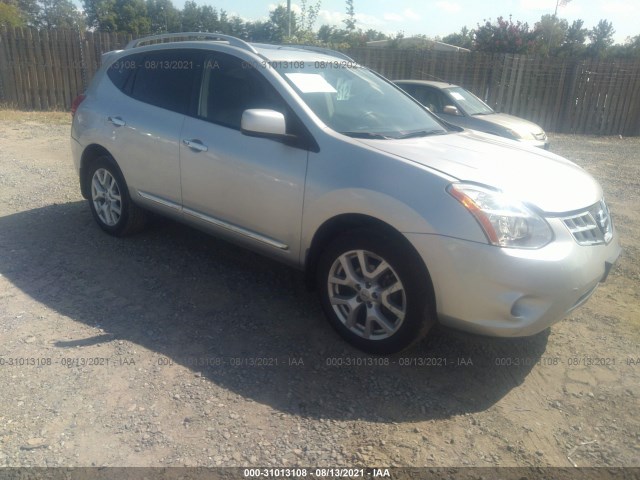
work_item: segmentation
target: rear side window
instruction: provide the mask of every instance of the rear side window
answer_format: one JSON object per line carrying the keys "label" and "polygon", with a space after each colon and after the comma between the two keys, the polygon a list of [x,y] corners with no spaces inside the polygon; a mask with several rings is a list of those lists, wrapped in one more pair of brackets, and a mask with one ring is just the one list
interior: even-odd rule
{"label": "rear side window", "polygon": [[117,88],[127,94],[126,87],[134,75],[138,64],[143,61],[143,56],[138,54],[136,55],[130,55],[117,60],[108,68],[107,73],[108,77]]}
{"label": "rear side window", "polygon": [[126,94],[142,102],[162,108],[184,114],[189,112],[192,100],[195,84],[199,80],[202,63],[200,53],[192,50],[173,49],[164,51],[141,53],[128,56],[117,61],[108,69],[108,75],[114,85]]}

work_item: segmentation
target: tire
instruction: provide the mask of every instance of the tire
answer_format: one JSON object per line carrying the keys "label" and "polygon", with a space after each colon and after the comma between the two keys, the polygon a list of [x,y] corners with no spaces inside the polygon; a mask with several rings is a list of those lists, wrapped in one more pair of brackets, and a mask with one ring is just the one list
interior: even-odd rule
{"label": "tire", "polygon": [[365,229],[348,232],[331,242],[319,258],[317,283],[323,309],[331,324],[349,343],[366,352],[377,354],[392,354],[407,348],[424,338],[436,320],[431,281],[421,259],[408,243],[391,236],[372,230]]}
{"label": "tire", "polygon": [[94,159],[89,166],[86,179],[89,191],[89,204],[93,217],[103,231],[118,237],[133,234],[143,229],[146,223],[147,216],[144,210],[131,201],[127,185],[121,172],[112,158],[105,155]]}

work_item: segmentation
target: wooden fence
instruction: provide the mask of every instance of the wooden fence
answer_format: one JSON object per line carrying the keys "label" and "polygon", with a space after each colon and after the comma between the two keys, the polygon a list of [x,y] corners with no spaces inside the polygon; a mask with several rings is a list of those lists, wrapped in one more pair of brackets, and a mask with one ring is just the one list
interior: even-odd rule
{"label": "wooden fence", "polygon": [[74,98],[85,90],[89,82],[99,67],[102,53],[112,50],[123,48],[131,39],[131,34],[115,33],[96,33],[65,29],[41,30],[26,28],[12,28],[0,27],[0,104],[21,109],[34,110],[68,110]]}
{"label": "wooden fence", "polygon": [[[354,59],[392,79],[441,79],[464,86],[498,110],[532,120],[551,132],[610,135],[640,135],[640,59],[566,59],[519,55],[360,48],[347,51]],[[68,30],[42,30],[1,27],[0,32],[0,105],[33,110],[68,109],[76,95],[83,91],[99,66],[103,52],[124,47],[132,35],[119,33],[98,33]]]}

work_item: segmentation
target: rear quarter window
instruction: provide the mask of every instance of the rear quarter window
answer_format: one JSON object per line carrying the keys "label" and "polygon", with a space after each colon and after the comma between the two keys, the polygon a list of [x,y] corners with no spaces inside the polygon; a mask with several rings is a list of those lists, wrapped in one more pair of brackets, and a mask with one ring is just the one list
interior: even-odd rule
{"label": "rear quarter window", "polygon": [[114,85],[124,93],[142,102],[186,115],[190,110],[196,85],[199,80],[202,64],[202,56],[199,52],[191,50],[172,49],[164,51],[134,54],[121,58],[109,67],[107,74]]}
{"label": "rear quarter window", "polygon": [[117,88],[125,93],[127,83],[133,76],[139,62],[143,60],[142,55],[131,55],[117,60],[112,64],[109,67],[107,71],[107,75],[111,81]]}

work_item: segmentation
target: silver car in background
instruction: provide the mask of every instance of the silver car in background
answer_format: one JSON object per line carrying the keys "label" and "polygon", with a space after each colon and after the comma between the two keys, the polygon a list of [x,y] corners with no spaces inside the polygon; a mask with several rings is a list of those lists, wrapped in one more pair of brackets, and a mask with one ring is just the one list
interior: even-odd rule
{"label": "silver car in background", "polygon": [[396,80],[395,83],[434,113],[453,125],[489,133],[518,141],[533,146],[548,149],[550,144],[547,135],[539,125],[524,119],[512,115],[496,112],[484,102],[467,90],[457,85],[436,81],[414,80]]}
{"label": "silver car in background", "polygon": [[164,35],[135,41],[122,51],[108,53],[86,93],[74,101],[71,146],[83,194],[99,227],[117,237],[142,229],[149,209],[304,270],[310,287],[316,288],[328,320],[345,339],[364,351],[383,354],[399,351],[422,339],[436,322],[473,332],[496,336],[526,336],[542,331],[584,302],[604,279],[621,251],[600,184],[581,168],[556,155],[478,131],[455,131],[393,84],[340,53],[313,48],[249,44],[232,36],[199,33]]}

